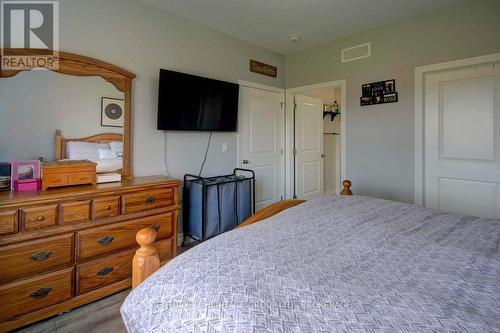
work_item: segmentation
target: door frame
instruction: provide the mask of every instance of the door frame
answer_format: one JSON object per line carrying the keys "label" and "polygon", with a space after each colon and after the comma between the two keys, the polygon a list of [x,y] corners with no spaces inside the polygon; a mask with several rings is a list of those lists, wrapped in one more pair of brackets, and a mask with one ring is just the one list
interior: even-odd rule
{"label": "door frame", "polygon": [[285,116],[286,129],[285,130],[285,162],[286,166],[285,171],[285,194],[286,198],[293,198],[293,191],[295,180],[293,146],[294,108],[294,95],[303,92],[316,89],[334,86],[337,86],[341,88],[341,102],[340,106],[341,110],[341,131],[340,135],[341,145],[341,180],[346,178],[346,133],[346,104],[346,82],[345,78],[340,80],[325,82],[286,89]]}
{"label": "door frame", "polygon": [[[286,120],[286,110],[285,89],[266,85],[252,82],[244,80],[238,80],[239,87],[245,87],[279,93],[282,95],[284,105],[283,106],[284,115],[283,115]],[[285,178],[286,166],[285,154],[286,150],[285,131],[285,121],[281,125],[282,134],[283,150],[284,152],[282,156],[282,189],[283,197],[287,196],[286,195],[286,176]],[[239,124],[240,115],[238,115],[238,129],[236,135],[237,139],[236,148],[236,166],[238,167],[245,168],[241,163],[241,146],[242,142]],[[238,110],[241,108],[238,104]]]}
{"label": "door frame", "polygon": [[425,112],[424,108],[425,104],[425,76],[433,72],[448,70],[496,62],[500,61],[500,53],[493,54],[475,57],[452,61],[416,67],[415,70],[415,110],[414,112],[415,124],[415,197],[414,202],[416,205],[423,206],[425,202],[425,190],[424,186],[425,178],[424,156],[425,142],[425,132],[424,120]]}

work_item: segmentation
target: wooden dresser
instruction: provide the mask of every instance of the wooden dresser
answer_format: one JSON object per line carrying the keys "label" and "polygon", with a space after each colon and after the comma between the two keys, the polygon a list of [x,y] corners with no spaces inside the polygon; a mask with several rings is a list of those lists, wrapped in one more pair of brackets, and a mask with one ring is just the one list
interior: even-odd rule
{"label": "wooden dresser", "polygon": [[159,230],[156,245],[162,262],[175,257],[177,244],[178,190],[181,181],[164,177],[139,177],[117,183],[90,185],[53,189],[47,191],[18,193],[0,192],[0,332],[8,331],[82,305],[127,288],[131,286],[131,263],[137,245],[135,238],[137,231],[149,226]]}

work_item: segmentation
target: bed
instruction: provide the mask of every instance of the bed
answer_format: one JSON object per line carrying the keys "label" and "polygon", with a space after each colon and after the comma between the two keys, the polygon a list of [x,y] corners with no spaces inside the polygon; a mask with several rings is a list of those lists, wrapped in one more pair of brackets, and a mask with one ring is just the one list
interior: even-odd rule
{"label": "bed", "polygon": [[[123,165],[123,134],[119,133],[103,133],[81,138],[67,138],[63,137],[61,130],[56,130],[55,137],[55,156],[56,160],[63,160],[67,159],[72,160],[89,160],[96,163],[96,172],[100,174],[121,172]],[[105,157],[99,154],[105,154]]]}
{"label": "bed", "polygon": [[360,196],[329,196],[302,203],[295,202],[279,213],[267,212],[261,221],[223,234],[201,244],[177,257],[149,277],[130,293],[121,309],[123,320],[129,332],[349,332],[500,332],[500,221],[448,214],[412,205]]}

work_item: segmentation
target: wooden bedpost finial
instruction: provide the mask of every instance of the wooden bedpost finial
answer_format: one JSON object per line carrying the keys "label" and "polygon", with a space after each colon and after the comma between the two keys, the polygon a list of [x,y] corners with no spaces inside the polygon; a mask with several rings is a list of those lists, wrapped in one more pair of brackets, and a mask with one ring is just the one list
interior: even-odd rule
{"label": "wooden bedpost finial", "polygon": [[55,156],[56,160],[60,160],[63,158],[62,155],[62,148],[63,150],[62,143],[62,136],[61,131],[60,129],[56,129],[55,134]]}
{"label": "wooden bedpost finial", "polygon": [[156,239],[156,235],[158,228],[157,224],[154,226],[140,230],[136,235],[136,240],[140,246],[133,259],[132,268],[132,288],[136,287],[152,274],[160,268],[160,261],[158,253],[156,249],[153,245]]}
{"label": "wooden bedpost finial", "polygon": [[350,189],[352,182],[350,180],[346,179],[343,182],[343,188],[341,192],[340,191],[340,195],[353,195],[353,193]]}

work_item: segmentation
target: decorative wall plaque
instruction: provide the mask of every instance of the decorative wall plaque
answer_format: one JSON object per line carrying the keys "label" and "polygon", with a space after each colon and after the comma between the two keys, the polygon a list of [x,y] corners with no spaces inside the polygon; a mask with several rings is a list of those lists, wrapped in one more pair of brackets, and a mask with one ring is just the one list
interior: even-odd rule
{"label": "decorative wall plaque", "polygon": [[360,102],[361,106],[380,104],[391,103],[398,101],[398,93],[396,92],[395,81],[393,78],[393,80],[389,80],[371,83],[362,85],[362,97],[360,97]]}
{"label": "decorative wall plaque", "polygon": [[250,71],[256,73],[268,76],[275,78],[277,77],[277,67],[254,60],[250,60]]}

